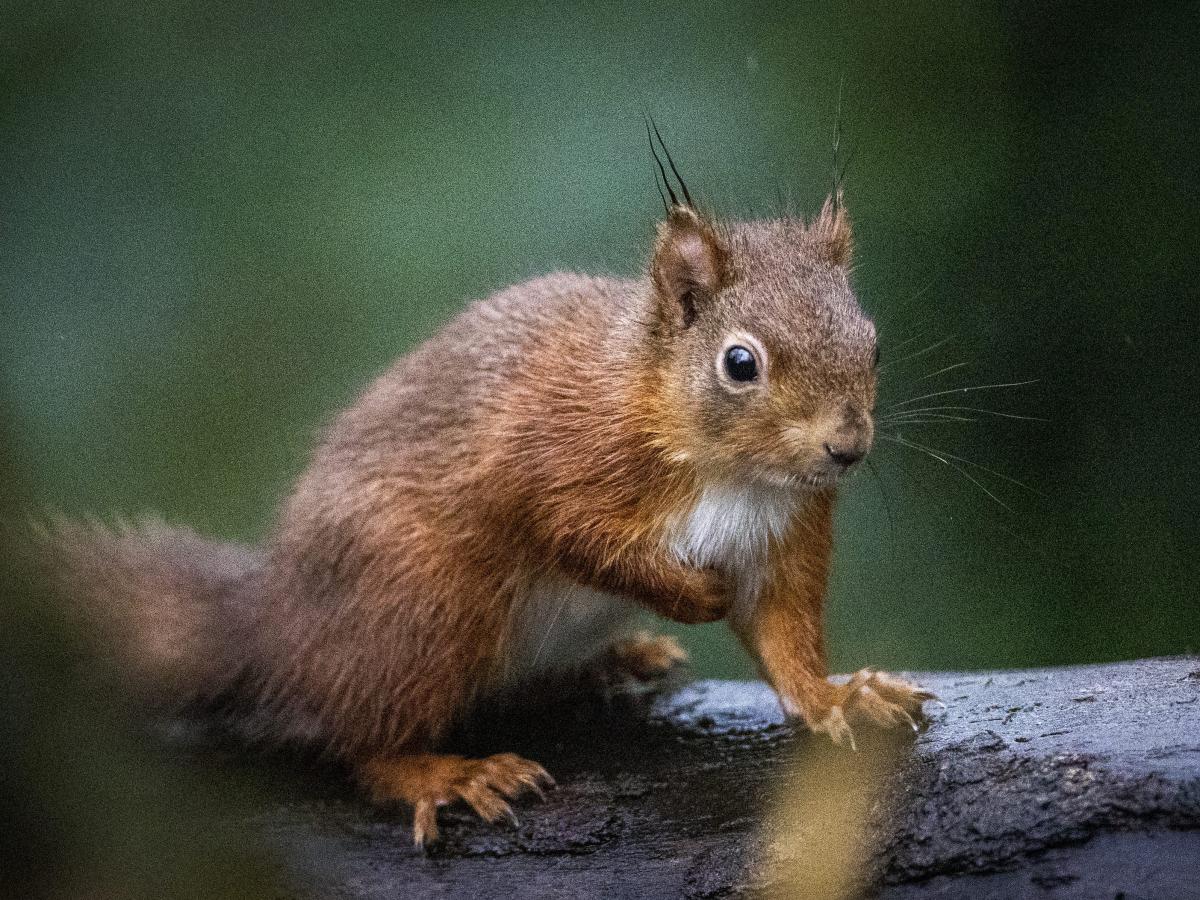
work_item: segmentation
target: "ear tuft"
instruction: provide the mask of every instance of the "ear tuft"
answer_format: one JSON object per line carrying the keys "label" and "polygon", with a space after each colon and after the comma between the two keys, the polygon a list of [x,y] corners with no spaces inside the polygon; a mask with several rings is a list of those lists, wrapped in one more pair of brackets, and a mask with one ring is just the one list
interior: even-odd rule
{"label": "ear tuft", "polygon": [[818,256],[830,264],[838,266],[848,266],[852,257],[852,229],[842,201],[842,194],[840,187],[835,194],[827,197],[818,216],[808,228],[808,234]]}
{"label": "ear tuft", "polygon": [[726,280],[728,264],[727,254],[713,226],[689,206],[675,205],[670,208],[667,219],[660,224],[650,269],[652,283],[660,299],[667,308],[668,315],[679,317],[685,329],[693,323],[702,304],[719,289]]}

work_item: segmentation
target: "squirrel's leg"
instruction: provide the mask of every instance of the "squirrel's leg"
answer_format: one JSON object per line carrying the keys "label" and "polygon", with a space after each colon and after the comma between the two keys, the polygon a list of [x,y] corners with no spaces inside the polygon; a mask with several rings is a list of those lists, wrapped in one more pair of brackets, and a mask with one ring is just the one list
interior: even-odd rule
{"label": "squirrel's leg", "polygon": [[615,539],[610,542],[597,542],[595,554],[577,546],[557,554],[560,564],[569,575],[585,585],[626,596],[666,618],[686,624],[716,621],[727,615],[732,599],[725,576],[714,569],[690,567],[672,558],[656,545],[646,547],[637,542],[614,556],[604,556],[603,547],[621,543]]}
{"label": "squirrel's leg", "polygon": [[414,815],[414,842],[421,847],[438,838],[437,808],[459,801],[464,802],[489,824],[501,818],[515,819],[508,801],[528,791],[544,798],[543,788],[553,786],[554,781],[542,766],[511,753],[503,753],[480,759],[441,754],[418,754],[372,757],[357,765],[355,773],[376,803],[400,802],[411,805]]}
{"label": "squirrel's leg", "polygon": [[760,664],[763,674],[775,689],[787,714],[802,718],[811,730],[828,734],[836,743],[854,746],[853,725],[863,723],[884,727],[903,725],[916,727],[923,718],[922,703],[933,695],[901,679],[868,670],[859,671],[845,684],[832,684],[828,679],[823,627],[823,607],[831,545],[832,496],[817,495],[810,502],[775,553],[762,593],[744,617],[732,622],[735,631]]}

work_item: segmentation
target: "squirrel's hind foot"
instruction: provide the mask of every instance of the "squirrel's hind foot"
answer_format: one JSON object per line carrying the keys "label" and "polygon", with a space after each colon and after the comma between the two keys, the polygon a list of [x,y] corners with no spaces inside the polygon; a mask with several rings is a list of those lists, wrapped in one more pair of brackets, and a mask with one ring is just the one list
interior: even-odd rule
{"label": "squirrel's hind foot", "polygon": [[421,848],[438,839],[437,809],[461,800],[489,824],[504,817],[516,823],[509,801],[530,792],[544,799],[544,789],[554,786],[554,780],[542,766],[511,753],[503,753],[480,759],[470,759],[455,755],[421,754],[374,758],[358,766],[356,773],[376,803],[405,802],[413,808],[413,835],[415,844]]}
{"label": "squirrel's hind foot", "polygon": [[620,675],[627,674],[642,682],[650,681],[662,676],[688,660],[688,654],[674,637],[667,635],[654,635],[644,629],[616,643],[609,650],[603,663],[610,673]]}

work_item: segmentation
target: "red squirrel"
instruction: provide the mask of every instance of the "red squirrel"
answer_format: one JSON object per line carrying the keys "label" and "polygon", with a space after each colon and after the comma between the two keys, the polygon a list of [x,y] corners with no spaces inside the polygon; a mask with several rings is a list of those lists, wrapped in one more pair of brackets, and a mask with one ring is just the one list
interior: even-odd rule
{"label": "red squirrel", "polygon": [[856,726],[916,726],[929,693],[894,677],[864,669],[844,685],[828,681],[822,622],[836,484],[871,448],[878,358],[876,334],[850,287],[851,226],[836,191],[813,220],[718,221],[696,207],[680,178],[681,200],[663,173],[669,196],[644,276],[631,280],[559,273],[516,285],[470,305],[431,339],[395,362],[328,429],[263,548],[224,544],[160,524],[116,528],[60,522],[50,530],[58,581],[109,628],[107,636],[156,698],[177,708],[232,698],[253,715],[259,740],[269,743],[311,741],[346,761],[374,800],[409,804],[418,845],[437,839],[437,808],[462,800],[489,822],[511,813],[509,800],[553,783],[542,766],[509,753],[475,760],[438,752],[444,737],[474,709],[530,680],[612,654],[644,676],[683,656],[675,642],[626,630],[642,608],[683,624],[726,619],[792,717],[848,746]]}

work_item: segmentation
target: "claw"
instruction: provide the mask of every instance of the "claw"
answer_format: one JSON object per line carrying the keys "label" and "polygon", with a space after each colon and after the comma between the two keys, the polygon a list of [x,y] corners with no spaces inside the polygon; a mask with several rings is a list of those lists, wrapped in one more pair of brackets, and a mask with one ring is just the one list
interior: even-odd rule
{"label": "claw", "polygon": [[544,799],[542,784],[552,786],[554,781],[542,766],[512,754],[501,754],[481,760],[430,754],[366,760],[359,768],[358,773],[376,802],[404,801],[413,808],[413,841],[419,847],[426,847],[438,839],[437,811],[439,807],[458,801],[464,802],[481,818],[490,823],[506,818],[515,828],[519,823],[508,801],[529,790]]}
{"label": "claw", "polygon": [[502,818],[506,820],[510,826],[515,828],[519,826],[519,821],[514,811],[508,803],[500,803],[500,811],[497,819]]}
{"label": "claw", "polygon": [[817,725],[815,730],[824,731],[836,745],[849,745],[852,751],[857,751],[857,747],[853,732],[840,706],[835,706],[829,710],[823,721]]}
{"label": "claw", "polygon": [[492,823],[503,817],[512,815],[511,807],[496,794],[492,790],[479,795],[473,799],[466,798],[468,803],[483,820]]}
{"label": "claw", "polygon": [[536,777],[531,775],[521,775],[519,780],[521,784],[541,800],[544,801],[547,795]]}
{"label": "claw", "polygon": [[[922,731],[922,724],[928,721],[921,707],[924,702],[931,700],[941,703],[933,694],[892,676],[866,668],[856,671],[843,685],[829,685],[830,694],[822,717],[811,726],[813,731],[826,733],[833,742],[857,750],[852,724],[864,722],[883,728],[907,726],[917,735]],[[781,697],[784,707],[789,714],[804,713],[803,709],[796,709],[797,704],[786,697]],[[805,717],[812,723],[811,714]]]}

